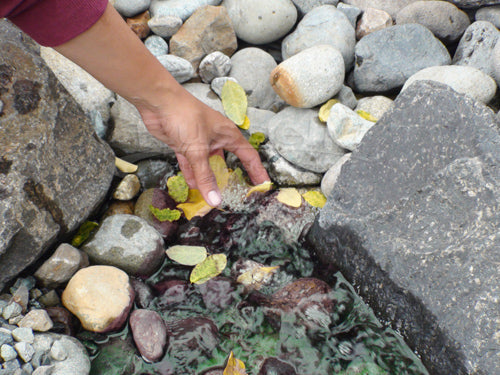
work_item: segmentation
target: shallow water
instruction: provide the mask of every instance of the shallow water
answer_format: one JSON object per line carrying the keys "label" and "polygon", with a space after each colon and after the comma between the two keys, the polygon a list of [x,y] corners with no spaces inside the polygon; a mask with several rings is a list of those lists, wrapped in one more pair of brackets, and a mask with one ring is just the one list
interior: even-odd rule
{"label": "shallow water", "polygon": [[[138,356],[127,329],[111,338],[86,332],[79,336],[97,355],[93,362],[91,374],[198,374],[212,367],[223,366],[230,352],[245,363],[248,374],[257,375],[263,359],[275,357],[292,364],[300,375],[348,374],[428,374],[419,359],[395,332],[379,323],[370,309],[340,273],[325,272],[315,261],[311,252],[298,242],[287,242],[280,228],[270,221],[260,221],[257,207],[265,207],[270,202],[265,199],[242,211],[234,212],[213,210],[203,218],[197,218],[180,226],[176,243],[205,246],[210,253],[225,253],[228,257],[228,265],[221,276],[205,284],[195,285],[188,282],[191,268],[180,266],[167,259],[157,273],[145,281],[156,292],[143,308],[155,310],[163,317],[170,329],[180,333],[171,336],[163,359],[155,364],[147,364]],[[329,273],[330,293],[312,296],[306,303],[297,302],[298,307],[289,311],[270,309],[275,302],[270,296],[293,281]],[[251,292],[231,279],[231,266],[241,258],[280,267],[270,283],[258,292]]]}

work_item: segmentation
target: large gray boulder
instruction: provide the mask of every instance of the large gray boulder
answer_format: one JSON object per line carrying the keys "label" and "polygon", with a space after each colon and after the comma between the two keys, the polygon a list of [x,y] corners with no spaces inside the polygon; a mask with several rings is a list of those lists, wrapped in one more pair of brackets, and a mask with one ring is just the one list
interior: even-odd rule
{"label": "large gray boulder", "polygon": [[364,37],[355,46],[355,65],[353,75],[354,85],[359,92],[385,92],[402,86],[408,78],[419,70],[432,66],[449,65],[452,60],[445,46],[424,26],[417,24],[404,24],[383,29],[372,33]]}
{"label": "large gray boulder", "polygon": [[58,81],[39,55],[35,43],[7,21],[0,21],[0,93],[4,105],[0,120],[0,291],[4,284],[41,256],[59,238],[75,229],[96,209],[106,196],[114,171],[114,156],[110,148],[96,137],[91,124],[81,109]]}
{"label": "large gray boulder", "polygon": [[498,266],[500,259],[500,136],[494,113],[487,107],[439,83],[422,81],[409,86],[395,101],[395,106],[366,135],[361,144],[344,165],[327,203],[308,235],[323,263],[335,265],[352,281],[382,319],[390,322],[422,357],[424,363],[432,374],[495,374],[500,367],[498,332],[500,289]]}

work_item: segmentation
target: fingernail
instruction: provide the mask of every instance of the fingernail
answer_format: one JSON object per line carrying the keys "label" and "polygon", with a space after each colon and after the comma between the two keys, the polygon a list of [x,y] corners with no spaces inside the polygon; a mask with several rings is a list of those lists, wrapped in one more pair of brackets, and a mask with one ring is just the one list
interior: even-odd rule
{"label": "fingernail", "polygon": [[207,202],[210,206],[214,207],[218,206],[221,202],[221,198],[220,194],[216,191],[210,191],[208,194],[208,199],[209,201]]}

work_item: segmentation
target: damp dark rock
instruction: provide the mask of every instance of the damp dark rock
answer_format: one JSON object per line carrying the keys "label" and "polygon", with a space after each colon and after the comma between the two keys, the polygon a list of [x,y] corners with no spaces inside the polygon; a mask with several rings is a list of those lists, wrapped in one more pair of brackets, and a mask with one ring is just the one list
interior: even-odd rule
{"label": "damp dark rock", "polygon": [[334,265],[355,285],[381,318],[399,330],[412,348],[417,350],[431,373],[495,373],[500,367],[500,358],[491,349],[498,337],[498,300],[500,296],[497,261],[500,257],[500,238],[497,231],[500,226],[500,137],[493,110],[439,83],[419,82],[412,85],[395,99],[395,107],[376,124],[343,167],[336,184],[308,237],[316,249],[322,263]]}

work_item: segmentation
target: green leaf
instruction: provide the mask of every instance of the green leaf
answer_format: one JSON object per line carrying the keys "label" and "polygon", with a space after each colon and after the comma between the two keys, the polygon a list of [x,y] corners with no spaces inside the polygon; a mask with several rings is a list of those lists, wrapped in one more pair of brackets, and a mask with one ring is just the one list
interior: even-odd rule
{"label": "green leaf", "polygon": [[260,146],[265,140],[266,137],[264,133],[258,132],[252,133],[248,140],[251,145],[258,151]]}
{"label": "green leaf", "polygon": [[240,126],[244,124],[246,116],[247,106],[248,104],[246,94],[243,88],[238,84],[232,81],[227,80],[221,91],[221,98],[225,113],[229,119],[233,121],[236,125]]}
{"label": "green leaf", "polygon": [[159,209],[149,204],[149,208],[152,213],[155,217],[157,219],[162,222],[167,221],[173,222],[174,221],[179,220],[181,216],[181,212],[179,210],[166,208],[164,209]]}
{"label": "green leaf", "polygon": [[205,247],[197,246],[180,245],[176,245],[171,247],[166,250],[166,255],[172,260],[183,265],[190,266],[195,266],[200,263],[204,261],[207,257],[207,251]]}
{"label": "green leaf", "polygon": [[374,116],[367,112],[362,110],[357,110],[356,113],[361,117],[371,122],[377,122],[377,120]]}
{"label": "green leaf", "polygon": [[175,202],[179,203],[183,203],[187,201],[189,191],[189,187],[184,178],[182,174],[179,171],[178,175],[168,178],[167,183],[168,193]]}
{"label": "green leaf", "polygon": [[87,221],[86,220],[79,228],[77,233],[73,238],[71,243],[73,247],[78,247],[85,242],[99,225],[97,222]]}
{"label": "green leaf", "polygon": [[191,273],[190,278],[190,282],[197,284],[202,284],[211,279],[219,275],[225,268],[227,264],[227,259],[225,254],[215,254],[209,256],[202,262],[195,266]]}

